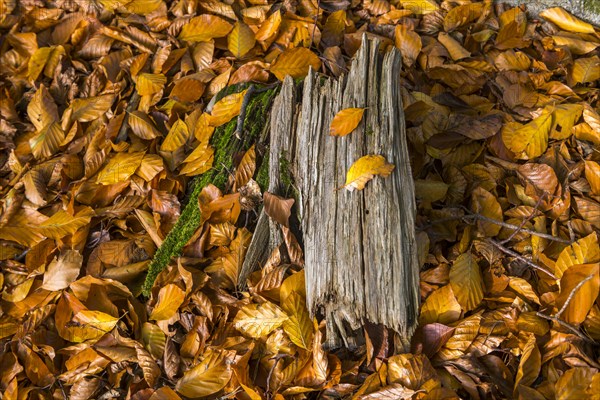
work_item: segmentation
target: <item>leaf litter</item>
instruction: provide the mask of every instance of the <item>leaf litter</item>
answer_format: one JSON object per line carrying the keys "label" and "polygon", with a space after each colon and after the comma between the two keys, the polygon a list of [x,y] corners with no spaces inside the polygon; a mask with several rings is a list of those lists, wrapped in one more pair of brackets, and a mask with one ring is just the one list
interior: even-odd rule
{"label": "leaf litter", "polygon": [[[0,194],[0,290],[0,387],[4,398],[119,398],[142,399],[216,398],[257,399],[320,399],[591,398],[600,391],[598,344],[600,340],[599,276],[600,145],[599,30],[559,8],[546,9],[538,20],[528,19],[524,10],[480,1],[419,0],[246,2],[133,0],[129,1],[2,1],[0,58]],[[211,103],[225,86],[243,83],[272,83],[289,75],[300,79],[312,68],[334,76],[344,73],[364,33],[402,51],[402,92],[417,195],[422,309],[410,354],[393,347],[390,332],[365,325],[366,345],[347,351],[322,350],[324,322],[310,316],[306,307],[301,249],[290,228],[294,201],[266,193],[240,197],[243,188],[256,192],[257,160],[254,148],[242,155],[225,191],[209,184],[198,199],[203,219],[191,241],[158,277],[149,300],[140,296],[143,278],[154,253],[179,216],[190,178],[213,168],[214,150],[208,142],[216,128],[235,118],[243,107],[244,89]],[[252,216],[263,200],[271,218],[281,227],[285,240],[246,282],[237,281],[252,235]],[[349,171],[348,184],[360,190],[374,174],[391,174],[393,167],[372,155],[377,165]],[[351,134],[364,115],[357,111],[338,114],[334,135]]]}

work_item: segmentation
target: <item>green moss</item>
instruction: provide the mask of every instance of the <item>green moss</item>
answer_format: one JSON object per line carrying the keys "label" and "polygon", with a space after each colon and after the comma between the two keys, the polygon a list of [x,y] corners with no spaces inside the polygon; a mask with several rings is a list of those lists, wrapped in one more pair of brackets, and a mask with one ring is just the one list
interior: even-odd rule
{"label": "green moss", "polygon": [[256,180],[260,187],[263,192],[267,190],[269,186],[270,182],[269,175],[269,152],[264,157],[260,166],[258,170]]}
{"label": "green moss", "polygon": [[299,200],[299,194],[296,188],[293,176],[291,170],[290,166],[290,162],[287,157],[287,152],[283,151],[279,159],[280,175],[279,179],[283,187],[281,188],[282,194],[286,197],[293,197],[297,203]]}
{"label": "green moss", "polygon": [[[245,132],[240,140],[235,135],[237,124],[236,118],[223,126],[217,128],[212,137],[210,143],[215,150],[214,160],[212,169],[197,177],[191,182],[192,188],[189,200],[176,224],[171,230],[156,253],[150,265],[143,287],[143,294],[148,296],[155,280],[160,272],[167,266],[172,257],[179,255],[182,249],[191,237],[200,224],[201,216],[197,200],[199,194],[206,185],[212,184],[224,190],[230,172],[233,168],[233,155],[240,151],[246,151],[258,138],[262,130],[269,111],[272,100],[277,92],[275,87],[256,94],[250,101],[247,107],[244,128]],[[217,98],[242,90],[248,85],[237,85],[225,88]]]}

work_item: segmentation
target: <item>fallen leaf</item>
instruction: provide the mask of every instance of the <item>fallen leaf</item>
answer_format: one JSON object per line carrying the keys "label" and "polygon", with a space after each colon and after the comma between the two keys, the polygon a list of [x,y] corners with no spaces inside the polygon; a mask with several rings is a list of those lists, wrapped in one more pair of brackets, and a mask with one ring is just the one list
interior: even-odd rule
{"label": "fallen leaf", "polygon": [[330,135],[335,136],[345,136],[352,132],[359,124],[363,116],[365,109],[363,108],[347,108],[338,112],[334,117],[331,123],[330,128]]}
{"label": "fallen leaf", "polygon": [[253,338],[260,338],[265,336],[282,325],[288,318],[282,310],[273,303],[268,302],[260,304],[250,304],[241,308],[234,319],[233,322],[234,327],[244,334]]}
{"label": "fallen leaf", "polygon": [[595,31],[592,25],[581,20],[568,12],[561,7],[555,7],[543,10],[540,14],[540,16],[552,22],[561,28],[569,32],[588,33],[594,33]]}
{"label": "fallen leaf", "polygon": [[354,162],[347,173],[345,186],[342,186],[350,191],[364,189],[366,183],[378,175],[385,177],[389,176],[395,167],[393,164],[388,163],[382,155],[367,155]]}
{"label": "fallen leaf", "polygon": [[308,74],[310,67],[317,72],[321,66],[321,60],[310,50],[302,47],[296,47],[298,48],[289,49],[280,54],[272,64],[270,70],[280,81],[283,81],[285,77],[289,75],[293,78],[303,78]]}

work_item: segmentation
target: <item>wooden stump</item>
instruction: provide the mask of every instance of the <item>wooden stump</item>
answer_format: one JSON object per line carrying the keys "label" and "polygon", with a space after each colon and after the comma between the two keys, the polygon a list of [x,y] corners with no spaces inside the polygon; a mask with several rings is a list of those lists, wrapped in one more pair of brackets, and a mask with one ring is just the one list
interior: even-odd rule
{"label": "wooden stump", "polygon": [[[293,178],[304,251],[308,309],[314,314],[324,315],[327,321],[327,343],[328,347],[350,346],[354,345],[354,333],[368,321],[394,329],[405,348],[417,324],[419,300],[419,267],[417,257],[414,226],[416,207],[414,197],[414,186],[410,168],[400,90],[401,55],[395,48],[383,55],[379,43],[363,38],[362,46],[352,63],[349,75],[336,80],[324,77],[312,70],[305,80],[300,101],[294,82],[288,77],[274,103],[271,113],[269,191],[278,194],[282,191],[281,175],[290,172]],[[347,170],[359,157],[378,153],[396,166],[388,178],[375,177],[362,191],[335,190],[345,184]],[[365,107],[366,111],[358,128],[346,137],[333,137],[328,134],[333,115],[347,107]],[[271,235],[262,234],[249,252],[258,245],[264,248],[268,235],[272,247],[277,239],[277,227],[271,226]],[[281,171],[289,165],[290,171]]]}

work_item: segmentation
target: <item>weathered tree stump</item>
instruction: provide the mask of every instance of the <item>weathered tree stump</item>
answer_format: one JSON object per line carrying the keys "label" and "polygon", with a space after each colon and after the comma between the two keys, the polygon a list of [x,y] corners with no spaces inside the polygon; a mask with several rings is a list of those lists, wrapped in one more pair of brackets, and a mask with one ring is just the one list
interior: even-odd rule
{"label": "weathered tree stump", "polygon": [[[327,321],[327,343],[328,347],[353,346],[354,332],[367,321],[392,328],[406,346],[417,324],[419,297],[418,284],[419,278],[414,226],[416,207],[414,197],[414,187],[410,168],[400,90],[401,54],[395,49],[383,54],[379,42],[363,39],[362,46],[352,63],[349,74],[337,80],[324,77],[312,70],[304,81],[300,101],[294,82],[288,77],[274,103],[271,113],[270,152],[270,192],[279,193],[284,189],[280,177],[288,172],[293,177],[304,250],[308,309],[314,314],[323,314]],[[380,154],[396,166],[388,178],[376,178],[362,191],[335,190],[344,185],[347,171],[354,161],[368,154]],[[366,107],[363,119],[356,131],[344,137],[332,137],[329,133],[330,124],[336,112],[349,107]],[[262,234],[262,242],[255,245],[265,247],[266,235]],[[272,227],[270,236],[275,237],[277,229]],[[291,171],[282,171],[287,165]]]}

